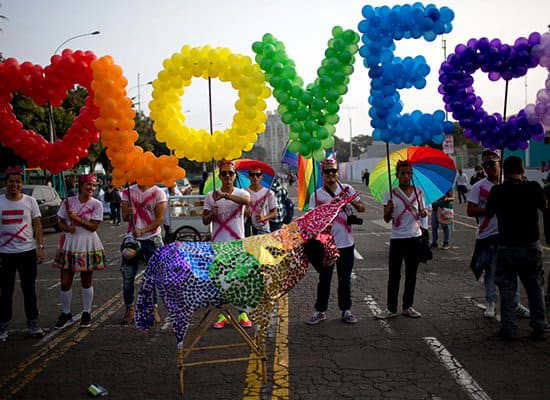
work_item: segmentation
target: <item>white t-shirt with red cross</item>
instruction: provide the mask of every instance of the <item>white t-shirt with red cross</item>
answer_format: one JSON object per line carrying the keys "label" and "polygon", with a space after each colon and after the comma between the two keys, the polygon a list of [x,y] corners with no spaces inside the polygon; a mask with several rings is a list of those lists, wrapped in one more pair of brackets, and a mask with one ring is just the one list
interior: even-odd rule
{"label": "white t-shirt with red cross", "polygon": [[[392,189],[393,197],[393,202],[394,206],[392,214],[392,230],[390,235],[390,239],[401,239],[417,237],[423,235],[420,227],[421,223],[419,213],[419,202],[420,204],[420,209],[425,209],[424,195],[420,188],[416,186],[416,194],[414,189],[408,197],[399,187]],[[383,205],[386,205],[390,199],[390,191],[385,193],[383,200]]]}
{"label": "white t-shirt with red cross", "polygon": [[[133,226],[137,229],[143,229],[155,220],[155,209],[158,204],[167,201],[166,197],[162,189],[154,185],[143,192],[139,187],[135,184],[130,187],[130,199],[135,212],[133,223]],[[161,227],[159,226],[153,231],[148,232],[136,239],[139,240],[147,240],[156,235],[161,235]],[[122,193],[122,201],[128,201],[128,189],[125,189]],[[129,223],[128,233],[131,233],[131,228]]]}
{"label": "white t-shirt with red cross", "polygon": [[[347,222],[347,216],[352,212],[347,205],[348,214],[346,214],[346,210],[342,209],[337,216],[332,225],[332,234],[335,240],[336,246],[339,248],[351,247],[354,243],[351,226]],[[323,204],[329,203],[333,198],[324,188],[320,188],[310,197],[309,208],[312,209]],[[347,184],[342,184],[337,187],[333,193],[337,196],[344,190],[347,195],[350,196],[356,193],[355,189],[351,186]],[[358,196],[354,201],[361,200]]]}
{"label": "white t-shirt with red cross", "polygon": [[[218,213],[217,218],[212,221],[212,241],[217,242],[221,242],[237,240],[244,238],[244,205],[223,198],[216,201],[213,198],[213,192],[209,192],[205,199],[203,209],[208,211],[212,210],[214,206],[218,206]],[[249,192],[243,189],[234,188],[231,194],[242,197],[250,198]]]}
{"label": "white t-shirt with red cross", "polygon": [[[99,200],[92,198],[83,203],[80,200],[78,196],[73,196],[64,201],[59,208],[57,215],[65,220],[66,225],[75,225],[74,223],[68,215],[67,208],[67,203],[70,210],[86,221],[103,221],[103,205]],[[77,228],[86,229],[81,227],[77,226]]]}
{"label": "white t-shirt with red cross", "polygon": [[37,202],[33,197],[23,194],[22,200],[11,201],[7,199],[5,195],[0,195],[0,210],[1,214],[0,233],[0,253],[17,253],[29,251],[36,249],[36,247],[33,235],[32,219],[36,218],[41,216]]}
{"label": "white t-shirt with red cross", "polygon": [[268,214],[271,209],[276,209],[277,205],[274,193],[270,190],[264,187],[263,187],[258,191],[256,192],[249,188],[246,189],[250,196],[250,203],[249,208],[251,212],[251,217],[250,217],[252,225],[257,229],[267,230],[269,227],[269,222],[267,221],[261,223],[257,221],[256,216],[260,214],[264,216]]}
{"label": "white t-shirt with red cross", "polygon": [[[467,200],[481,208],[485,208],[488,196],[494,184],[486,178],[484,178],[472,186],[471,190],[468,194]],[[478,225],[476,233],[476,239],[483,239],[498,234],[498,223],[496,215],[495,215],[490,218],[486,216],[478,217]]]}

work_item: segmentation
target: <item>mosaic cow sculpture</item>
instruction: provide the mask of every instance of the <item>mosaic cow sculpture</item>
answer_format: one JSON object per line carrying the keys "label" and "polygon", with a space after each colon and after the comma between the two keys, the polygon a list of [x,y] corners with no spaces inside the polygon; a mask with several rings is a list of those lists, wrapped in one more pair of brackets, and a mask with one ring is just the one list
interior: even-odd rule
{"label": "mosaic cow sculpture", "polygon": [[155,251],[144,274],[136,309],[136,325],[139,329],[146,330],[154,325],[153,312],[153,291],[157,289],[170,315],[178,346],[182,347],[193,313],[196,309],[229,304],[248,312],[258,329],[256,340],[261,347],[265,341],[269,320],[276,300],[290,290],[305,275],[310,261],[316,269],[333,264],[339,255],[330,231],[331,224],[343,206],[353,200],[355,195],[344,199],[335,198],[332,202],[313,209],[276,232],[249,237],[242,240],[227,242],[174,242]]}

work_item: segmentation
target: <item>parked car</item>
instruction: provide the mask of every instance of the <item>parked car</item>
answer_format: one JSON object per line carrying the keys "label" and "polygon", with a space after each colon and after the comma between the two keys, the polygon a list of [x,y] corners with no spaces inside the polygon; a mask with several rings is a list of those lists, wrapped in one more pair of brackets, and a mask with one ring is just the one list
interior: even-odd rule
{"label": "parked car", "polygon": [[[59,231],[57,212],[62,202],[62,200],[54,188],[46,185],[23,185],[22,189],[22,193],[34,197],[38,204],[41,214],[41,220],[43,228],[53,228],[57,231]],[[0,194],[6,194],[6,189],[5,187],[0,189]]]}

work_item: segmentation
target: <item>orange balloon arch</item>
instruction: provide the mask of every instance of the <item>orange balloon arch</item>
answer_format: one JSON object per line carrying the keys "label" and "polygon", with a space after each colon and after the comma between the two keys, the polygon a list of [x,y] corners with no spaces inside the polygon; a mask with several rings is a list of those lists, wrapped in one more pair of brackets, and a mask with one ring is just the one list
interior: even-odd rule
{"label": "orange balloon arch", "polygon": [[94,92],[94,103],[99,109],[99,116],[95,121],[95,125],[101,132],[101,142],[107,149],[106,153],[113,166],[112,176],[114,185],[121,186],[127,183],[137,182],[139,184],[151,186],[157,183],[172,186],[176,180],[185,178],[185,170],[178,166],[178,157],[163,155],[158,157],[149,151],[145,151],[139,146],[134,145],[139,135],[134,129],[135,125],[134,120],[136,114],[132,107],[132,101],[127,97],[126,88],[128,81],[123,75],[122,67],[115,64],[112,56],[104,56],[91,63],[93,75],[91,86]]}

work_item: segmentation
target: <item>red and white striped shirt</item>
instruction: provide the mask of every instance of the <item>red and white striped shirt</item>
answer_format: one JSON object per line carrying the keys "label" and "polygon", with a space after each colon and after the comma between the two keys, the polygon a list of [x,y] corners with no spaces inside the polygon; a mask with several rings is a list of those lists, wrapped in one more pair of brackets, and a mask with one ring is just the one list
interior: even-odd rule
{"label": "red and white striped shirt", "polygon": [[36,218],[41,216],[37,202],[33,197],[23,194],[22,199],[13,201],[7,199],[5,195],[0,195],[0,211],[1,215],[0,228],[0,253],[19,253],[34,250],[36,247],[33,235],[32,219]]}

